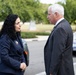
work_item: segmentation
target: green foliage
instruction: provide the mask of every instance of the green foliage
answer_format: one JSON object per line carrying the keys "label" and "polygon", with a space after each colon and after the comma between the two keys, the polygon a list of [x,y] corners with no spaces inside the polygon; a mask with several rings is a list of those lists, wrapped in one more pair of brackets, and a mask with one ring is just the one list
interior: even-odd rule
{"label": "green foliage", "polygon": [[76,0],[71,1],[73,0],[66,0],[66,4],[63,4],[63,5],[65,9],[65,18],[68,20],[70,24],[74,23],[75,25],[76,15]]}
{"label": "green foliage", "polygon": [[8,2],[4,2],[4,0],[0,0],[0,21],[4,20],[5,18],[8,14],[9,12],[9,14],[13,12],[12,11],[10,7],[7,3]]}
{"label": "green foliage", "polygon": [[45,21],[46,21],[45,18],[45,16],[42,9],[42,4],[38,1],[40,0],[0,0],[0,12],[1,10],[0,15],[0,21],[4,20],[8,14],[13,14],[11,13],[18,14],[22,21],[24,22],[32,20],[35,20],[37,24],[38,23]]}
{"label": "green foliage", "polygon": [[21,32],[21,37],[24,38],[36,38],[36,35],[49,35],[51,33],[45,32]]}
{"label": "green foliage", "polygon": [[37,36],[35,34],[26,32],[22,32],[21,35],[22,38],[35,38]]}
{"label": "green foliage", "polygon": [[[48,24],[49,23],[47,19],[47,9],[49,5],[47,4],[42,4],[38,1],[40,0],[0,0],[0,21],[6,20],[5,19],[8,14],[13,14],[11,13],[18,14],[21,19],[23,22],[27,22],[31,20],[35,20],[37,24],[38,23],[43,23],[44,25],[44,23]],[[65,18],[71,23],[76,24],[76,0],[71,1],[73,0],[66,0],[66,4],[64,4],[60,3],[64,6],[65,10]]]}

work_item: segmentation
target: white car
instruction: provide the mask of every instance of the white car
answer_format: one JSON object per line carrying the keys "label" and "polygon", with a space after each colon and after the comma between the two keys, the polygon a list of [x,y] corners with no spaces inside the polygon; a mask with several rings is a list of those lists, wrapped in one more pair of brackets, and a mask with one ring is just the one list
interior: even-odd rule
{"label": "white car", "polygon": [[76,32],[74,32],[73,35],[73,51],[76,51]]}

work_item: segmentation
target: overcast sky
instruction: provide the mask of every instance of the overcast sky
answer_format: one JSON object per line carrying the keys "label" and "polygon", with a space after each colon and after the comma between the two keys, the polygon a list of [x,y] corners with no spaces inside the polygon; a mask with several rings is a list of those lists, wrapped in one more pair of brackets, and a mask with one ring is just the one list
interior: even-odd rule
{"label": "overcast sky", "polygon": [[60,2],[64,2],[66,0],[40,0],[41,3],[52,4],[53,4],[60,1]]}

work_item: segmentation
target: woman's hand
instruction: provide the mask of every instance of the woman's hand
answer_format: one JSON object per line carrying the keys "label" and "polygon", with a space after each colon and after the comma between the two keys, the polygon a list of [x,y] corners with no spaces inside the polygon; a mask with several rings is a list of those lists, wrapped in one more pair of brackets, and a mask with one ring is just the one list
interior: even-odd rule
{"label": "woman's hand", "polygon": [[21,63],[20,66],[20,70],[21,68],[23,72],[26,68],[26,64],[25,63]]}

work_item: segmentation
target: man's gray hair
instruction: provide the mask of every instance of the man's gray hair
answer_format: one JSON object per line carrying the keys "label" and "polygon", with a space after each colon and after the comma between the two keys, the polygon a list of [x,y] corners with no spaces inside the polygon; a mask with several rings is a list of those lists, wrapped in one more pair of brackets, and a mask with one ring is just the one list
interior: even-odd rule
{"label": "man's gray hair", "polygon": [[51,10],[53,14],[54,13],[56,12],[64,16],[64,7],[62,5],[58,4],[52,4],[54,5],[50,5],[48,8],[48,10]]}

